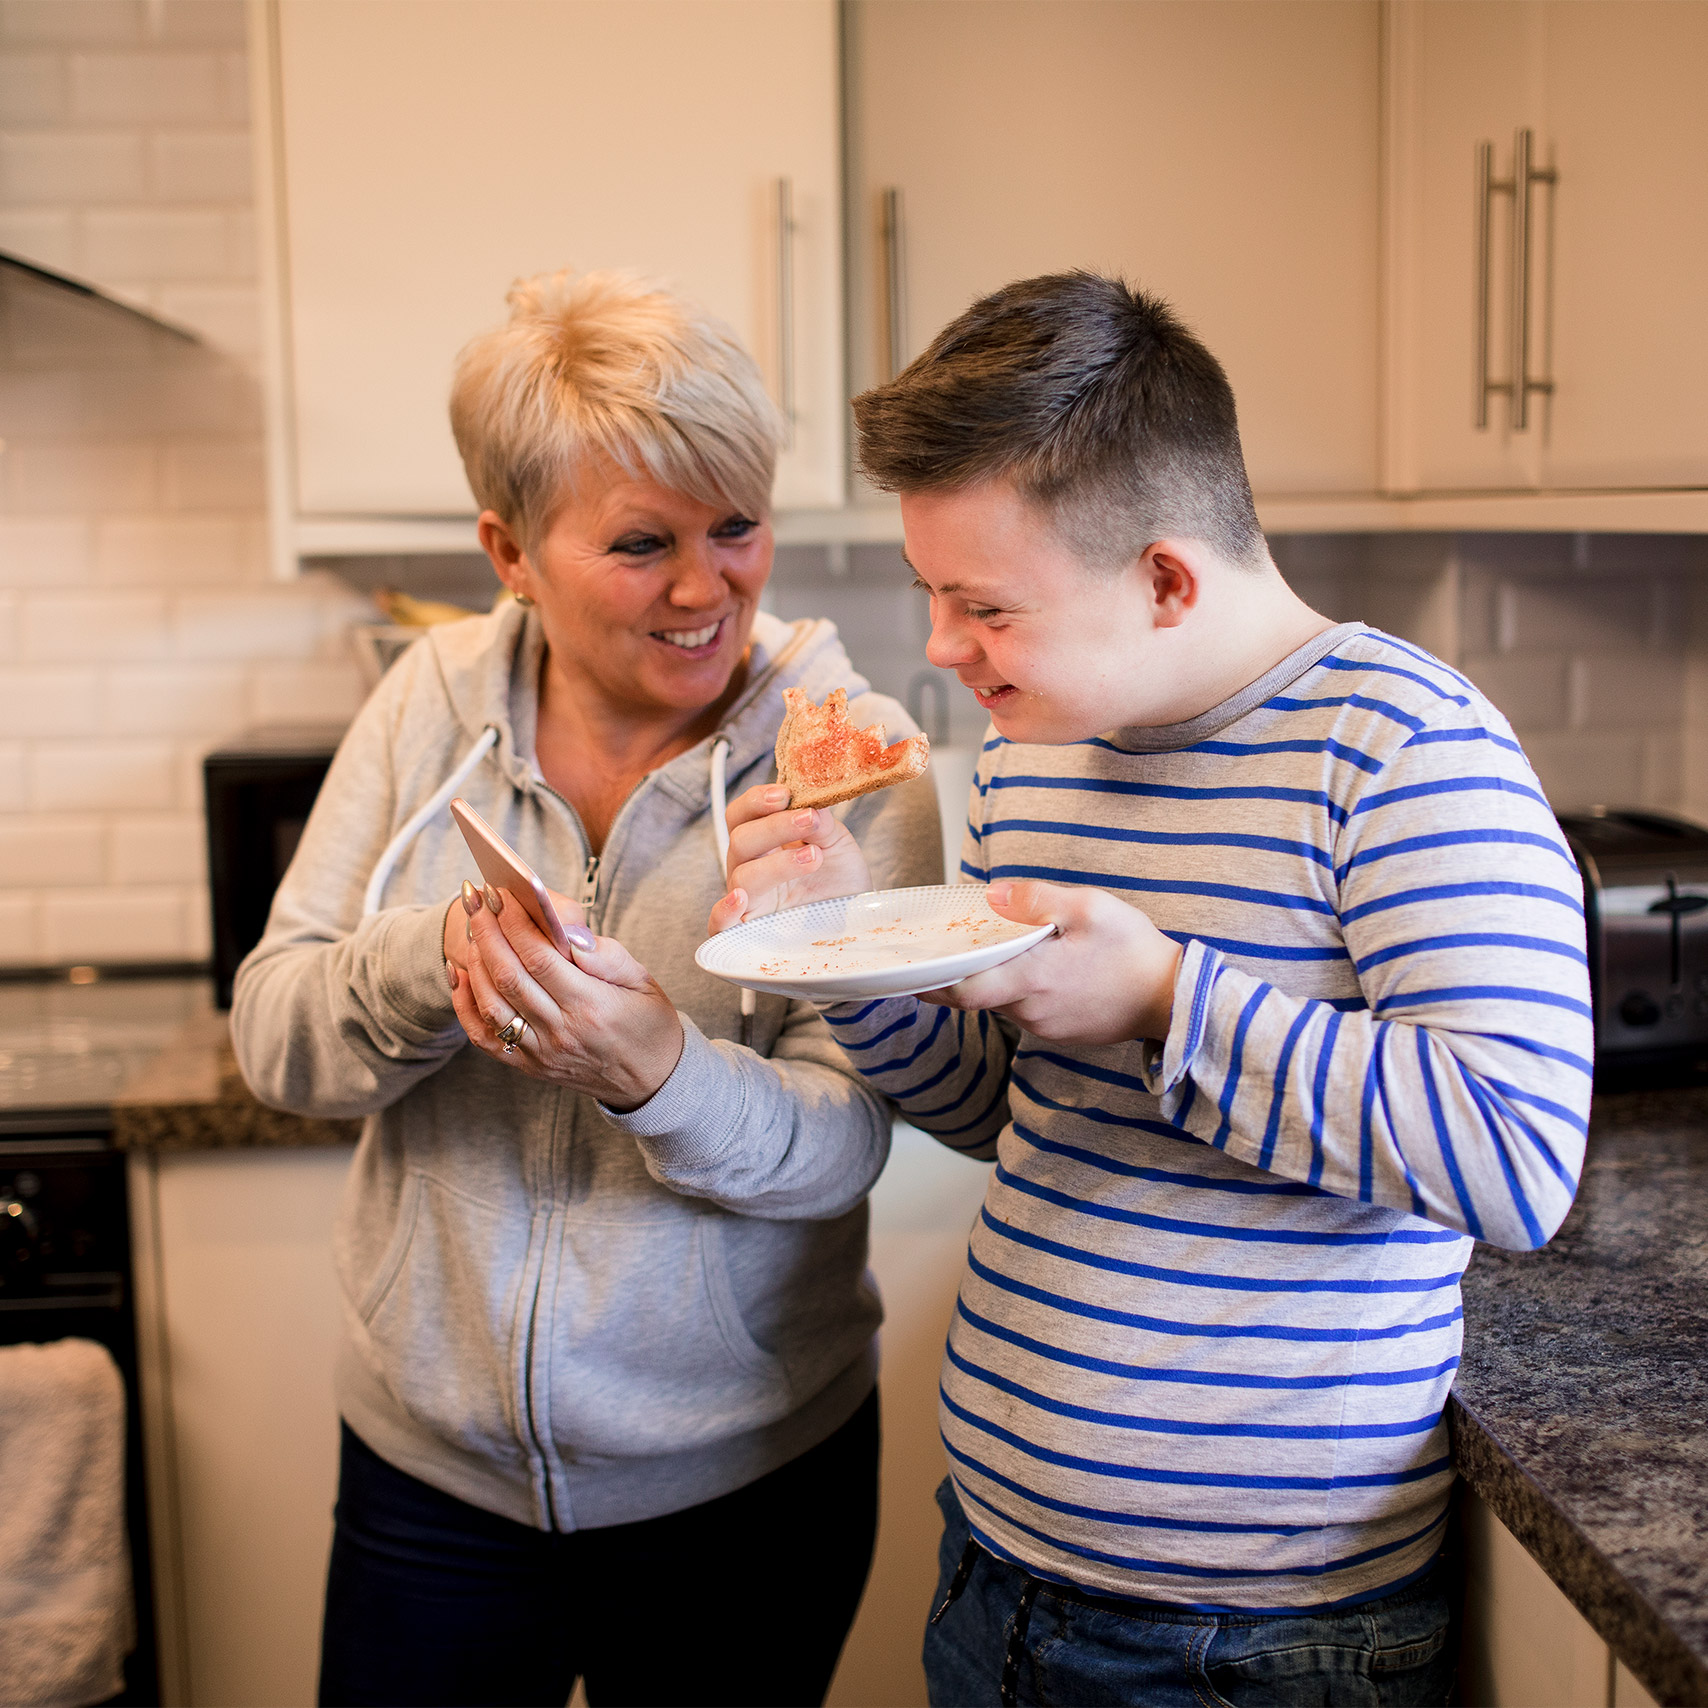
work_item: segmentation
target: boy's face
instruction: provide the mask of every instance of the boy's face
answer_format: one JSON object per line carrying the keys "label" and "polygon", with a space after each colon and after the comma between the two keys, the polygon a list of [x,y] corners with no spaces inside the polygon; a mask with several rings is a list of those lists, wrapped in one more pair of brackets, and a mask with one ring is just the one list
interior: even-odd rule
{"label": "boy's face", "polygon": [[1046,518],[1005,482],[901,495],[906,557],[931,601],[932,631],[926,654],[933,666],[954,670],[1004,737],[1017,742],[1057,744],[1079,740],[1113,728],[1162,720],[1146,714],[1155,695],[1146,692],[1146,660],[1158,628],[1151,576],[1141,563],[1108,573],[1088,568],[1058,537]]}

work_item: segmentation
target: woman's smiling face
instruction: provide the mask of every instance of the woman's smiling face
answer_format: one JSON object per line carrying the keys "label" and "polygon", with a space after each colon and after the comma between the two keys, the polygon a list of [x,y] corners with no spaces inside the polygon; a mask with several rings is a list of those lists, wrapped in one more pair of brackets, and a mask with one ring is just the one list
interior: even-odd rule
{"label": "woman's smiling face", "polygon": [[600,695],[613,710],[642,715],[692,712],[712,705],[724,694],[746,653],[755,612],[773,560],[773,536],[769,519],[716,507],[610,467],[585,473],[578,491],[564,502],[510,584],[536,601],[555,669]]}

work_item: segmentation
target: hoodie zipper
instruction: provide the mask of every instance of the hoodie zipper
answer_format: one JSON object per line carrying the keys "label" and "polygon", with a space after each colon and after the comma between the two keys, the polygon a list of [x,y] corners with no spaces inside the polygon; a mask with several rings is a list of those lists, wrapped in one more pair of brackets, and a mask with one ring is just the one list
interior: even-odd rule
{"label": "hoodie zipper", "polygon": [[588,927],[597,933],[598,927],[597,913],[601,859],[597,854],[590,854],[586,863],[577,899]]}

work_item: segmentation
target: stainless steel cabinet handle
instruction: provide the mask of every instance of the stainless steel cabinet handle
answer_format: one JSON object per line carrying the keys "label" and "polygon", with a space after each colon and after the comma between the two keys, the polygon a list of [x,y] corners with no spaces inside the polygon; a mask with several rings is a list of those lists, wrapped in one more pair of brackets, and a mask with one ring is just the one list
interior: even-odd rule
{"label": "stainless steel cabinet handle", "polygon": [[1476,322],[1474,331],[1475,349],[1475,425],[1480,431],[1489,425],[1489,396],[1512,394],[1511,382],[1491,380],[1489,371],[1491,274],[1492,264],[1492,206],[1494,195],[1514,193],[1513,179],[1497,180],[1492,175],[1493,143],[1485,140],[1477,144],[1476,171]]}
{"label": "stainless steel cabinet handle", "polygon": [[1528,402],[1533,393],[1548,395],[1554,390],[1552,380],[1530,377],[1532,217],[1532,193],[1536,184],[1555,185],[1557,171],[1535,167],[1533,131],[1521,127],[1515,134],[1514,151],[1512,393],[1514,430],[1526,430],[1528,423]]}
{"label": "stainless steel cabinet handle", "polygon": [[776,303],[778,404],[785,420],[785,445],[793,445],[796,421],[794,265],[795,220],[793,214],[792,179],[780,176],[775,185],[776,239]]}
{"label": "stainless steel cabinet handle", "polygon": [[905,271],[902,191],[892,186],[883,192],[883,229],[886,293],[887,379],[894,379],[907,364],[905,314]]}

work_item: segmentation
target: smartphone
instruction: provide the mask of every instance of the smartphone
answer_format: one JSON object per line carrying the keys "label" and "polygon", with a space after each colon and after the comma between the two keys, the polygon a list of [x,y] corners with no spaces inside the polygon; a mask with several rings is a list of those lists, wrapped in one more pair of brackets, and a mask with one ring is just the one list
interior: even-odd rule
{"label": "smartphone", "polygon": [[572,944],[540,878],[467,802],[459,797],[449,802],[450,810],[484,879],[494,888],[504,890],[514,897],[562,956],[572,958]]}

